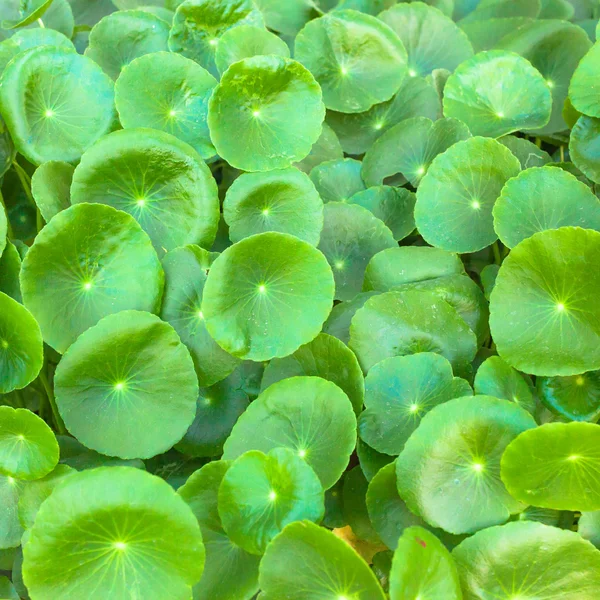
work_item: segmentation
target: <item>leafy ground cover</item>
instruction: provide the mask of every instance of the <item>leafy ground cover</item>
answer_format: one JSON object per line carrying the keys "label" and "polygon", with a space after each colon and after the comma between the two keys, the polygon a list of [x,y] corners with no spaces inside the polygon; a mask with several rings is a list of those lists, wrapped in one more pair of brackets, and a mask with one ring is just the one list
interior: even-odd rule
{"label": "leafy ground cover", "polygon": [[595,43],[599,0],[0,0],[0,600],[598,600],[600,593],[600,42]]}

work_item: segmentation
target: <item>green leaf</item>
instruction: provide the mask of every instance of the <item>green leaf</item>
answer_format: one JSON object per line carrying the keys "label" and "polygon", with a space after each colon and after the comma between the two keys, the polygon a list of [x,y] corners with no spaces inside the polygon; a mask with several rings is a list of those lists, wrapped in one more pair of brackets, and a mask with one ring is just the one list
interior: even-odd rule
{"label": "green leaf", "polygon": [[225,474],[219,488],[218,497],[218,511],[224,528],[233,542],[252,554],[263,554],[269,543],[287,524],[305,519],[319,523],[324,514],[324,494],[319,479],[309,465],[295,452],[288,448],[274,448],[267,454],[257,451],[246,452],[233,462]]}
{"label": "green leaf", "polygon": [[188,349],[193,359],[200,386],[204,387],[213,385],[228,376],[241,361],[237,358],[232,356],[226,352],[215,342],[206,329],[204,314],[201,309],[204,288],[209,267],[214,259],[214,255],[194,245],[187,245],[170,251],[165,256],[162,262],[165,273],[166,282],[160,317],[172,326]]}
{"label": "green leaf", "polygon": [[[191,510],[166,482],[143,471],[126,467],[109,467],[86,471],[69,476],[41,506],[24,549],[23,578],[31,596],[53,600],[62,600],[82,594],[89,600],[136,595],[147,598],[164,593],[174,600],[190,600],[192,585],[201,577],[205,553],[199,526]],[[100,570],[104,577],[96,576]]]}
{"label": "green leaf", "polygon": [[19,596],[14,587],[11,581],[6,577],[0,575],[0,597],[4,600],[19,600]]}
{"label": "green leaf", "polygon": [[519,370],[537,375],[572,375],[600,368],[600,347],[599,342],[600,304],[590,299],[597,297],[598,280],[588,275],[590,265],[595,264],[600,256],[600,233],[573,227],[566,227],[556,230],[549,230],[537,233],[516,246],[501,266],[491,298],[490,307],[490,327],[500,356],[510,365]]}
{"label": "green leaf", "polygon": [[75,170],[71,190],[71,199],[73,204],[84,202],[106,204],[130,214],[136,219],[149,236],[158,252],[163,253],[185,244],[194,243],[209,247],[214,240],[218,228],[219,208],[216,184],[208,167],[192,147],[169,134],[154,129],[125,129],[113,133],[103,138],[84,154],[80,163]]}
{"label": "green leaf", "polygon": [[57,214],[71,205],[70,198],[70,189],[73,176],[74,168],[71,164],[60,161],[48,161],[39,166],[34,173],[31,180],[31,190],[37,206],[44,220],[48,222]]}
{"label": "green leaf", "polygon": [[404,530],[414,526],[418,526],[430,530],[449,548],[456,546],[465,537],[449,534],[440,529],[432,528],[420,517],[411,512],[399,495],[398,491],[396,473],[396,465],[395,461],[380,469],[370,482],[366,497],[368,511],[373,526],[386,545],[392,550],[396,548],[400,537]]}
{"label": "green leaf", "polygon": [[0,473],[5,476],[23,480],[34,480],[43,477],[52,471],[58,463],[59,453],[59,447],[53,432],[47,424],[31,411],[24,409],[16,409],[6,406],[0,406]]}
{"label": "green leaf", "polygon": [[215,260],[207,278],[201,307],[209,333],[223,349],[237,357],[257,361],[286,356],[316,337],[332,307],[334,288],[333,276],[324,256],[311,245],[290,235],[271,232],[249,237],[228,248]]}
{"label": "green leaf", "polygon": [[497,356],[491,356],[484,361],[477,371],[474,382],[475,393],[507,400],[515,403],[534,415],[537,410],[536,402],[533,394],[534,390],[530,379],[509,366],[503,359]]}
{"label": "green leaf", "polygon": [[404,530],[395,550],[390,575],[390,600],[411,600],[416,597],[437,598],[451,600],[462,600],[462,594],[456,567],[450,554],[438,538],[426,529],[418,526],[413,526]]}
{"label": "green leaf", "polygon": [[294,56],[310,70],[322,89],[325,106],[329,109],[344,113],[358,113],[366,111],[374,105],[389,100],[399,89],[407,73],[407,55],[403,44],[391,28],[373,16],[350,10],[339,10],[308,22],[296,37]]}
{"label": "green leaf", "polygon": [[369,483],[381,469],[393,461],[395,457],[384,453],[381,453],[368,445],[359,437],[357,441],[356,451],[359,461],[360,467],[363,473]]}
{"label": "green leaf", "polygon": [[345,152],[357,155],[366,152],[378,138],[395,125],[406,119],[414,117],[424,117],[434,121],[439,117],[441,110],[438,94],[432,85],[422,77],[405,77],[397,93],[388,101],[376,104],[366,111],[359,113],[347,113],[328,111],[326,121],[334,130],[338,136]]}
{"label": "green leaf", "polygon": [[577,421],[589,421],[596,422],[600,417],[600,371],[592,371],[587,373],[565,377],[539,377],[536,381],[537,391],[543,403],[553,412],[570,420]]}
{"label": "green leaf", "polygon": [[317,376],[335,383],[349,398],[357,415],[362,411],[364,392],[364,378],[359,364],[354,353],[342,342],[329,334],[321,333],[311,342],[302,346],[292,354],[284,358],[273,358],[265,369],[261,384],[261,392],[273,384],[290,377],[299,376]]}
{"label": "green leaf", "polygon": [[41,46],[21,53],[14,58],[4,72],[0,89],[0,110],[17,149],[22,154],[31,162],[37,165],[50,160],[74,162],[100,137],[109,131],[112,126],[115,114],[113,103],[114,97],[112,82],[93,61],[63,47]]}
{"label": "green leaf", "polygon": [[442,249],[461,253],[478,251],[493,243],[498,238],[493,226],[492,209],[506,182],[520,172],[519,160],[505,147],[494,140],[476,137],[457,143],[435,159],[419,185],[415,210],[415,220],[420,233],[427,242]]}
{"label": "green leaf", "polygon": [[428,6],[420,2],[414,3],[397,3],[377,16],[394,30],[405,46],[408,56],[408,72],[411,77],[428,75],[435,69],[443,68],[451,72],[462,63],[473,56],[473,49],[465,33],[448,17],[436,8]]}
{"label": "green leaf", "polygon": [[324,162],[332,160],[341,160],[343,157],[343,152],[338,137],[331,127],[324,122],[322,126],[321,134],[317,140],[313,145],[308,155],[300,161],[292,164],[296,167],[306,173],[310,173],[316,166]]}
{"label": "green leaf", "polygon": [[0,43],[0,75],[12,59],[20,53],[32,48],[45,45],[59,47],[71,50],[75,50],[73,44],[66,36],[59,32],[52,29],[42,28],[37,28],[33,29],[25,29],[17,31],[9,38]]}
{"label": "green leaf", "polygon": [[575,226],[587,229],[600,230],[600,200],[592,192],[589,187],[562,169],[542,168],[529,168],[506,183],[493,209],[494,227],[502,242],[510,248],[537,232],[568,226]]}
{"label": "green leaf", "polygon": [[345,474],[343,482],[342,501],[342,511],[344,519],[351,528],[353,533],[360,539],[376,544],[381,541],[370,520],[367,508],[366,497],[368,482],[360,466],[356,466]]}
{"label": "green leaf", "polygon": [[116,11],[102,19],[92,28],[89,37],[89,44],[85,51],[85,55],[97,63],[107,75],[116,81],[125,66],[138,57],[152,53],[163,51],[168,51],[169,23],[147,11],[138,10]]}
{"label": "green leaf", "polygon": [[376,140],[364,157],[362,175],[367,186],[381,185],[386,179],[401,173],[416,188],[436,157],[458,142],[470,138],[469,130],[463,123],[455,119],[440,119],[434,122],[424,117],[415,117],[403,121],[389,130]]}
{"label": "green leaf", "polygon": [[397,468],[398,490],[412,512],[420,515],[431,525],[455,534],[470,533],[504,522],[513,514],[524,509],[520,502],[512,498],[500,479],[500,460],[505,448],[521,433],[537,426],[530,414],[515,404],[487,396],[476,396],[451,400],[439,405],[426,415],[415,432],[409,439],[396,462]]}
{"label": "green leaf", "polygon": [[571,80],[569,88],[569,98],[574,108],[581,113],[593,117],[600,117],[599,101],[600,99],[593,83],[597,79],[600,68],[600,44],[596,43],[589,50],[581,60],[576,69]]}
{"label": "green leaf", "polygon": [[502,39],[497,47],[509,51],[517,52],[531,63],[545,79],[552,95],[552,110],[549,122],[543,127],[535,130],[536,135],[553,134],[564,130],[567,126],[562,115],[563,106],[567,97],[570,81],[580,61],[592,46],[586,33],[576,25],[557,20],[538,20],[524,25]]}
{"label": "green leaf", "polygon": [[350,300],[362,290],[365,269],[371,258],[379,252],[387,248],[396,247],[396,242],[392,233],[388,227],[368,210],[358,205],[339,202],[328,202],[324,209],[324,224],[319,245],[319,249],[325,256],[333,272],[336,286],[335,299]]}
{"label": "green leaf", "polygon": [[54,489],[68,477],[76,471],[69,466],[62,464],[58,464],[52,471],[43,477],[34,481],[30,481],[25,484],[20,495],[18,507],[18,513],[20,522],[25,529],[30,529],[34,524],[38,511],[42,504],[51,494]]}
{"label": "green leaf", "polygon": [[376,295],[378,292],[367,292],[358,294],[350,300],[338,303],[333,308],[328,318],[323,326],[323,332],[336,337],[348,346],[350,338],[350,327],[352,318],[358,309],[362,308],[368,299]]}
{"label": "green leaf", "polygon": [[285,168],[306,157],[321,133],[325,112],[320,88],[311,73],[298,62],[277,55],[249,57],[232,65],[224,74],[209,101],[208,123],[212,140],[219,155],[232,166],[245,171],[263,171]]}
{"label": "green leaf", "polygon": [[541,167],[553,161],[549,154],[531,142],[524,138],[520,138],[513,135],[509,135],[501,137],[498,141],[509,149],[518,159],[523,170],[533,167]]}
{"label": "green leaf", "polygon": [[[18,251],[13,243],[6,239],[6,246],[3,253],[0,256],[0,291],[17,301],[22,303],[22,298],[19,280],[19,275],[21,268],[21,259]],[[2,220],[3,211],[0,207],[0,229]]]}
{"label": "green leaf", "polygon": [[187,482],[177,491],[188,504],[199,522],[206,551],[206,560],[202,577],[193,590],[193,600],[250,600],[258,589],[258,573],[259,557],[248,553],[231,541],[224,532],[218,511],[218,491],[223,478],[229,467],[228,461],[215,461],[206,465],[191,475]]}
{"label": "green leaf", "polygon": [[92,204],[79,204],[59,213],[40,233],[24,259],[21,274],[21,284],[24,303],[39,323],[45,342],[60,352],[64,352],[81,333],[98,322],[104,316],[128,309],[156,311],[161,299],[164,276],[158,259],[149,239],[131,216],[107,206]]}
{"label": "green leaf", "polygon": [[406,284],[432,280],[439,278],[464,274],[464,266],[458,255],[436,248],[425,246],[404,246],[384,250],[375,255],[368,264],[365,275],[363,289],[383,292],[392,290]]}
{"label": "green leaf", "polygon": [[191,356],[172,327],[154,315],[138,311],[125,311],[106,317],[85,332],[69,347],[57,369],[55,379],[56,403],[67,428],[74,436],[88,447],[101,453],[126,459],[135,458],[149,458],[167,450],[183,437],[194,418],[198,393],[198,384]]}
{"label": "green leaf", "polygon": [[16,300],[0,291],[0,393],[5,393],[24,388],[28,385],[38,376],[43,364],[43,349],[42,334],[39,326],[32,314]]}
{"label": "green leaf", "polygon": [[414,207],[416,200],[415,194],[404,188],[398,188],[382,185],[371,187],[355,194],[349,198],[348,204],[357,204],[369,210],[376,217],[383,221],[392,233],[396,241],[400,241],[410,235],[415,230],[414,213]]}
{"label": "green leaf", "polygon": [[[556,598],[563,600],[594,600],[600,581],[600,553],[575,533],[532,522],[520,522],[487,529],[462,542],[452,553],[456,562],[465,598],[471,599],[493,597],[499,600],[512,600],[521,596],[545,600]],[[578,565],[571,569],[565,565]]]}
{"label": "green leaf", "polygon": [[550,89],[540,73],[525,59],[513,52],[494,50],[479,53],[472,58],[462,63],[449,78],[444,93],[444,115],[462,120],[467,125],[474,136],[498,137],[522,129],[536,129],[547,125],[551,116],[552,100]]}
{"label": "green leaf", "polygon": [[573,127],[570,138],[569,145],[569,152],[572,160],[576,167],[590,179],[595,182],[600,181],[600,119],[589,117],[582,115],[577,121]]}
{"label": "green leaf", "polygon": [[356,443],[356,418],[350,402],[345,393],[333,383],[317,377],[293,377],[271,385],[252,403],[236,423],[230,436],[225,443],[223,458],[227,460],[234,459],[250,450],[259,450],[266,453],[274,448],[281,447],[292,449],[312,467],[326,490],[333,486],[345,470]]}
{"label": "green leaf", "polygon": [[205,160],[215,155],[215,150],[211,141],[207,121],[209,99],[217,83],[216,79],[198,64],[193,61],[175,53],[160,51],[145,55],[134,59],[125,66],[115,85],[115,101],[121,124],[125,129],[142,127],[156,129],[173,135],[194,148]]}
{"label": "green leaf", "polygon": [[42,18],[55,0],[21,0],[20,3],[19,18],[14,21],[3,21],[1,24],[2,28],[9,29],[17,29],[29,25],[37,20]]}
{"label": "green leaf", "polygon": [[229,436],[234,425],[249,405],[249,399],[247,393],[241,388],[242,380],[240,371],[236,370],[230,376],[208,388],[201,388],[196,405],[196,416],[183,438],[174,446],[177,450],[187,455],[205,457],[219,456],[222,452],[224,443]]}
{"label": "green leaf", "polygon": [[259,27],[263,25],[263,17],[258,9],[251,0],[186,0],[178,4],[169,37],[169,50],[180,54],[195,61],[210,72],[213,76],[218,77],[218,72],[215,62],[215,53],[221,37],[230,28],[240,25],[254,25]]}
{"label": "green leaf", "polygon": [[365,382],[365,403],[366,409],[359,417],[359,435],[366,443],[377,451],[391,455],[399,455],[411,435],[417,428],[423,417],[434,407],[450,399],[471,395],[472,391],[468,383],[461,378],[453,377],[452,366],[443,356],[429,352],[425,352],[414,355],[391,357],[380,362],[370,369]]}
{"label": "green leaf", "polygon": [[349,346],[355,353],[365,373],[376,364],[385,358],[415,354],[422,352],[434,352],[442,355],[453,365],[454,370],[463,368],[474,359],[477,347],[475,335],[452,307],[432,292],[416,290],[407,290],[400,292],[389,292],[372,297],[357,311],[352,320]]}
{"label": "green leaf", "polygon": [[583,512],[579,518],[578,527],[578,533],[585,539],[591,542],[595,547],[600,549],[600,511],[595,511],[591,512]]}
{"label": "green leaf", "polygon": [[310,177],[322,199],[325,203],[334,201],[345,202],[358,192],[364,191],[366,187],[362,179],[361,172],[362,162],[349,158],[344,159],[334,160],[323,162],[311,170]]}
{"label": "green leaf", "polygon": [[290,50],[286,43],[276,35],[265,29],[252,25],[241,25],[226,31],[220,38],[216,48],[215,63],[219,73],[223,74],[232,64],[246,58],[261,55],[276,55],[285,58],[290,58]]}
{"label": "green leaf", "polygon": [[261,589],[266,593],[268,598],[285,598],[289,600],[304,600],[308,598],[351,598],[355,600],[384,600],[385,596],[375,576],[364,561],[343,541],[330,532],[307,521],[300,521],[289,525],[271,542],[261,562],[259,580]]}
{"label": "green leaf", "polygon": [[559,510],[590,511],[600,510],[600,456],[598,452],[600,441],[600,428],[593,423],[548,423],[521,435],[508,446],[502,458],[502,480],[513,497],[528,504]]}
{"label": "green leaf", "polygon": [[225,220],[229,226],[229,237],[235,243],[251,235],[272,231],[291,234],[313,245],[318,244],[323,224],[323,202],[309,176],[295,168],[290,168],[260,173],[246,173],[239,176],[227,190],[223,206],[223,212]]}
{"label": "green leaf", "polygon": [[18,517],[18,506],[19,498],[25,483],[18,480],[10,476],[5,476],[0,474],[0,504],[3,508],[0,512],[0,549],[19,547],[21,543],[21,537],[23,533],[23,529]]}

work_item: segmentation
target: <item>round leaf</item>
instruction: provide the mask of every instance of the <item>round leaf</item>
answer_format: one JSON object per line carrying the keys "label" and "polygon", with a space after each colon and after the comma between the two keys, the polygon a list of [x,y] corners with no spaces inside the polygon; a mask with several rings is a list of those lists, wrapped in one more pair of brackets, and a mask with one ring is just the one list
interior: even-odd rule
{"label": "round leaf", "polygon": [[31,191],[40,212],[45,221],[48,222],[57,214],[71,205],[70,198],[70,190],[74,169],[72,165],[68,163],[60,161],[48,161],[39,166],[34,173],[31,180]]}
{"label": "round leaf", "polygon": [[223,350],[213,339],[207,331],[202,306],[203,292],[211,257],[208,252],[194,245],[189,245],[172,250],[166,254],[163,260],[166,282],[160,317],[171,324],[189,350],[193,360],[200,386],[210,386],[227,377],[236,367],[240,361]]}
{"label": "round leaf", "polygon": [[449,600],[463,600],[457,570],[451,555],[437,537],[427,530],[418,526],[413,526],[404,530],[394,553],[390,575],[390,600],[413,600],[413,598],[443,598]]}
{"label": "round leaf", "polygon": [[249,451],[235,460],[224,475],[218,494],[218,510],[224,528],[233,541],[252,554],[262,554],[272,539],[289,523],[305,519],[317,522],[321,520],[324,514],[324,493],[319,480],[315,473],[305,461],[289,448],[275,448],[267,454],[257,451]]}
{"label": "round leaf", "polygon": [[575,533],[533,522],[518,522],[484,530],[464,541],[453,551],[463,589],[465,600],[475,600],[492,596],[500,600],[513,600],[520,597],[548,600],[559,598],[563,600],[595,600],[600,582],[600,553]]}
{"label": "round leaf", "polygon": [[600,371],[592,371],[583,374],[566,377],[539,377],[536,382],[538,393],[543,403],[552,411],[570,420],[579,421],[597,421],[600,416]]}
{"label": "round leaf", "polygon": [[64,352],[79,335],[107,315],[127,309],[155,311],[160,303],[164,277],[160,264],[149,239],[132,217],[110,207],[102,205],[79,204],[61,212],[39,233],[24,260],[21,272],[21,281],[24,303],[39,323],[45,342],[60,352]]}
{"label": "round leaf", "polygon": [[420,233],[429,244],[446,250],[463,253],[479,251],[492,243],[498,238],[493,226],[492,209],[506,181],[520,172],[520,164],[516,157],[504,146],[494,140],[476,137],[457,143],[435,159],[419,185],[415,210],[415,220]]}
{"label": "round leaf", "polygon": [[284,597],[288,600],[304,600],[308,598],[351,598],[355,600],[385,600],[385,595],[373,573],[365,562],[344,541],[325,529],[306,521],[300,521],[289,525],[271,542],[261,562],[259,580],[261,589],[272,599]]}
{"label": "round leaf", "polygon": [[324,209],[324,224],[319,244],[319,248],[326,258],[333,272],[336,286],[335,299],[350,300],[362,290],[365,269],[371,258],[380,251],[397,246],[394,236],[388,227],[368,210],[358,205],[339,202],[328,202]]}
{"label": "round leaf", "polygon": [[213,76],[195,62],[175,53],[163,52],[155,52],[135,59],[124,68],[115,85],[115,101],[120,120],[125,129],[143,127],[160,130],[173,135],[191,146],[206,160],[216,154],[210,138],[207,120],[209,99],[217,82]]}
{"label": "round leaf", "polygon": [[588,187],[574,176],[561,169],[537,167],[526,169],[507,182],[493,208],[494,228],[500,239],[507,247],[513,247],[536,232],[568,226],[576,226],[588,229],[600,230],[600,201]]}
{"label": "round leaf", "polygon": [[147,11],[135,10],[115,12],[101,19],[92,29],[89,35],[89,44],[84,54],[100,65],[106,74],[114,79],[118,78],[123,68],[136,58],[147,54],[168,50],[169,23]]}
{"label": "round leaf", "polygon": [[450,399],[471,395],[472,391],[468,383],[461,378],[453,377],[452,366],[443,356],[429,352],[423,352],[415,355],[391,357],[380,362],[370,369],[365,381],[365,402],[366,410],[359,416],[359,436],[370,446],[380,452],[392,455],[399,455],[407,440],[417,428],[422,418],[434,407]]}
{"label": "round leaf", "polygon": [[396,241],[400,241],[412,233],[415,229],[414,214],[414,207],[416,200],[415,194],[404,188],[398,188],[382,185],[373,187],[355,194],[348,200],[348,204],[357,204],[369,210],[376,217],[383,221],[386,226],[390,229]]}
{"label": "round leaf", "polygon": [[510,365],[519,370],[537,375],[571,375],[600,368],[600,304],[592,299],[597,298],[600,280],[590,267],[600,261],[600,233],[572,227],[566,227],[556,230],[549,230],[537,233],[516,246],[501,266],[491,298],[490,307],[490,327],[499,355]]}
{"label": "round leaf", "polygon": [[339,137],[340,141],[345,152],[356,155],[366,152],[379,137],[393,126],[408,118],[415,117],[426,117],[433,121],[439,117],[441,107],[438,95],[433,86],[422,77],[405,77],[398,91],[393,98],[385,102],[374,105],[369,110],[359,113],[346,113],[327,111],[327,122]]}
{"label": "round leaf", "polygon": [[443,68],[451,72],[460,64],[473,56],[473,49],[465,33],[448,17],[436,8],[424,4],[411,2],[412,3],[399,3],[377,16],[394,30],[405,46],[408,56],[408,72],[411,77],[428,75],[435,69]]}
{"label": "round leaf", "polygon": [[69,348],[60,362],[55,375],[56,403],[67,428],[74,436],[88,447],[104,454],[124,458],[149,458],[167,450],[183,437],[194,418],[198,393],[198,384],[191,357],[172,327],[152,314],[136,311],[124,311],[104,318],[96,325],[83,333]]}
{"label": "round leaf", "polygon": [[10,476],[5,476],[0,474],[0,504],[3,508],[0,512],[0,549],[13,548],[20,546],[23,529],[18,517],[18,507],[19,497],[25,484],[22,482]]}
{"label": "round leaf", "polygon": [[311,245],[290,235],[278,233],[263,233],[245,239],[227,249],[217,258],[209,272],[204,290],[202,309],[208,331],[221,347],[234,356],[257,361],[286,356],[316,337],[331,309],[334,290],[333,276],[324,256]]}
{"label": "round leaf", "polygon": [[327,320],[323,326],[323,332],[331,335],[337,338],[347,345],[349,342],[351,321],[357,310],[364,306],[367,300],[377,294],[377,292],[366,292],[358,294],[351,300],[338,303],[333,308]]}
{"label": "round leaf", "polygon": [[594,182],[600,182],[600,146],[598,141],[600,132],[600,119],[589,117],[582,115],[577,121],[573,127],[570,138],[569,145],[569,151],[571,159],[578,169]]}
{"label": "round leaf", "polygon": [[27,409],[16,409],[6,406],[0,406],[0,473],[7,476],[24,480],[33,480],[43,477],[52,471],[58,462],[59,454],[59,448],[55,437],[49,426],[39,417]]}
{"label": "round leaf", "polygon": [[227,600],[249,599],[258,591],[258,573],[259,557],[248,553],[230,541],[223,529],[218,512],[218,491],[223,478],[229,467],[228,461],[213,461],[192,474],[185,484],[177,491],[188,504],[199,522],[206,551],[206,561],[201,579],[194,587],[193,600],[214,600],[220,598]]}
{"label": "round leaf", "polygon": [[238,177],[228,189],[223,205],[223,212],[225,220],[229,226],[229,237],[234,243],[254,234],[275,231],[291,234],[313,245],[318,244],[323,224],[323,203],[309,176],[295,168],[291,168],[260,173],[245,173]]}
{"label": "round leaf", "polygon": [[271,385],[252,403],[236,423],[230,436],[225,443],[223,459],[233,459],[250,450],[259,450],[266,453],[274,448],[282,447],[292,449],[311,466],[320,479],[324,489],[332,487],[345,470],[356,442],[356,418],[350,402],[345,393],[333,383],[317,377],[293,377]]}
{"label": "round leaf", "polygon": [[470,134],[466,125],[455,119],[440,119],[434,122],[424,117],[416,117],[403,121],[389,130],[376,141],[364,157],[362,174],[367,186],[380,185],[387,178],[399,173],[405,176],[412,185],[417,187],[434,159],[456,143],[469,138]]}
{"label": "round leaf", "polygon": [[529,413],[512,403],[487,396],[476,396],[451,400],[439,405],[422,419],[421,424],[407,442],[396,462],[399,493],[413,512],[420,515],[430,524],[455,534],[469,533],[504,522],[513,514],[525,508],[507,492],[500,478],[500,461],[505,448],[521,433],[537,425]]}
{"label": "round leaf", "polygon": [[261,391],[286,378],[297,376],[317,376],[335,383],[348,397],[358,415],[362,409],[364,394],[364,382],[363,375],[355,355],[343,342],[328,334],[321,333],[311,342],[301,347],[292,354],[284,358],[274,358],[266,367],[261,384]]}
{"label": "round leaf", "polygon": [[221,37],[216,47],[215,62],[218,71],[222,74],[234,63],[249,57],[260,55],[276,55],[285,58],[290,58],[290,50],[286,43],[276,35],[265,29],[251,25],[241,25],[227,30]]}
{"label": "round leaf", "polygon": [[232,166],[245,171],[264,171],[284,168],[305,158],[320,135],[325,112],[320,88],[310,72],[297,61],[272,55],[251,57],[233,64],[224,74],[209,101],[208,123],[212,140],[219,155]]}
{"label": "round leaf", "polygon": [[595,83],[598,77],[600,70],[600,44],[594,44],[580,61],[572,77],[569,88],[569,98],[574,108],[581,113],[593,117],[600,117],[600,97],[596,88]]}
{"label": "round leaf", "polygon": [[132,215],[148,234],[158,252],[164,252],[185,244],[194,243],[210,246],[214,240],[218,226],[219,208],[216,184],[209,169],[199,155],[188,145],[171,135],[153,129],[124,129],[105,137],[86,152],[74,173],[71,194],[73,204],[84,202],[107,204]]}
{"label": "round leaf", "polygon": [[31,596],[52,600],[62,600],[83,594],[88,600],[129,597],[135,594],[148,599],[167,596],[174,600],[189,600],[192,586],[201,576],[205,553],[199,526],[191,510],[166,482],[141,470],[125,467],[105,467],[74,474],[64,481],[41,506],[24,551],[23,578]]}
{"label": "round leaf", "polygon": [[560,510],[591,511],[600,510],[600,427],[593,423],[549,423],[521,435],[508,446],[502,458],[502,480],[513,497],[526,503],[539,507]]}
{"label": "round leaf", "polygon": [[249,401],[247,393],[241,388],[242,382],[240,371],[235,371],[230,376],[208,388],[201,388],[196,405],[196,415],[193,421],[182,440],[175,446],[178,451],[190,456],[211,457],[222,454],[223,446],[237,420],[248,407]]}
{"label": "round leaf", "polygon": [[178,3],[169,38],[169,49],[195,61],[210,72],[213,76],[218,77],[218,72],[215,62],[215,54],[221,36],[229,29],[236,26],[245,24],[263,26],[263,18],[260,12],[251,0],[186,0]]}
{"label": "round leaf", "polygon": [[463,320],[449,304],[431,292],[416,290],[409,290],[400,292],[389,292],[372,297],[356,313],[351,324],[349,346],[356,354],[364,372],[368,372],[370,368],[385,358],[427,352],[434,352],[440,354],[449,360],[455,370],[463,368],[474,359],[477,346],[476,337]]}
{"label": "round leaf", "polygon": [[359,113],[367,110],[375,104],[389,100],[398,90],[407,72],[407,56],[404,46],[392,29],[375,17],[352,10],[339,10],[308,22],[295,38],[295,57],[311,71],[323,90],[323,98],[327,108],[344,113]]}
{"label": "round leaf", "polygon": [[361,162],[350,158],[344,158],[344,159],[325,161],[315,167],[310,173],[310,177],[322,199],[325,203],[333,201],[339,201],[344,202],[357,193],[366,189],[366,188],[361,176]]}
{"label": "round leaf", "polygon": [[552,104],[551,92],[544,78],[527,60],[512,52],[495,50],[479,53],[461,64],[449,78],[445,87],[443,103],[445,116],[457,118],[465,123],[474,136],[500,137],[506,134],[523,129],[535,129],[545,126],[550,119]]}
{"label": "round leaf", "polygon": [[486,395],[510,401],[519,405],[534,415],[537,408],[533,393],[533,386],[528,378],[511,367],[501,358],[497,356],[491,356],[484,361],[477,371],[474,382],[474,387],[476,394]]}
{"label": "round leaf", "polygon": [[42,46],[19,54],[4,71],[0,91],[0,110],[17,149],[31,162],[37,165],[50,160],[74,162],[100,137],[109,131],[114,121],[114,95],[112,82],[93,61],[68,49],[48,46]]}
{"label": "round leaf", "polygon": [[25,387],[37,377],[43,365],[43,347],[42,334],[39,326],[32,314],[16,300],[0,291],[0,393],[4,394]]}

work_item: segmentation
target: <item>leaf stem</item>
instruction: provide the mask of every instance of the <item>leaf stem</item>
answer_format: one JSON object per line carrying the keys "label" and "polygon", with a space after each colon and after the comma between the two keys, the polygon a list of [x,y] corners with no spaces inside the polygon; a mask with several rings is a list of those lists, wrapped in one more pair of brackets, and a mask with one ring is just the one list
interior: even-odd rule
{"label": "leaf stem", "polygon": [[502,260],[500,249],[497,241],[492,244],[492,249],[494,257],[495,263],[496,264],[501,266]]}
{"label": "leaf stem", "polygon": [[66,429],[58,411],[53,390],[46,373],[47,362],[45,362],[39,374],[39,379],[46,393],[47,398],[51,408],[55,426],[59,433],[63,435],[66,433]]}
{"label": "leaf stem", "polygon": [[564,162],[565,158],[564,146],[562,144],[560,147],[560,161],[563,162]]}
{"label": "leaf stem", "polygon": [[23,189],[25,192],[29,201],[36,210],[36,228],[38,232],[43,228],[44,222],[39,209],[32,194],[31,187],[31,179],[27,173],[16,160],[12,162]]}

